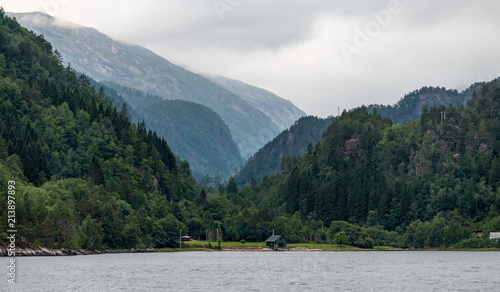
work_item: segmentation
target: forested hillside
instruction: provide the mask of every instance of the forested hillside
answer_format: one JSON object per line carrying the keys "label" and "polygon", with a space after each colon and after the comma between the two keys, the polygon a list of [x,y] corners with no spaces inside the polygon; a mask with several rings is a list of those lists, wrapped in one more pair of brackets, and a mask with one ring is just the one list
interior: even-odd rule
{"label": "forested hillside", "polygon": [[[0,10],[0,189],[0,201],[7,202],[7,182],[15,181],[17,245],[38,245],[57,248],[135,248],[173,246],[177,244],[179,231],[200,240],[229,240],[264,241],[273,231],[284,236],[288,242],[335,242],[362,247],[389,245],[401,247],[490,247],[499,244],[487,239],[490,231],[500,231],[500,163],[498,157],[500,143],[500,81],[491,81],[476,91],[467,106],[424,108],[421,118],[402,125],[362,108],[344,113],[333,121],[317,145],[309,147],[306,153],[281,165],[281,174],[270,176],[239,189],[233,177],[221,191],[201,189],[194,183],[189,166],[185,161],[177,161],[166,141],[140,123],[136,125],[130,122],[126,108],[117,109],[100,89],[95,89],[84,75],[77,77],[69,67],[64,67],[59,55],[45,39],[27,31]],[[6,244],[7,204],[0,204],[0,242]]]}
{"label": "forested hillside", "polygon": [[188,161],[194,177],[198,179],[209,176],[219,182],[232,176],[243,162],[237,146],[228,127],[216,112],[203,105],[181,100],[164,100],[160,97],[113,83],[108,82],[101,85],[96,82],[96,86],[103,86],[105,92],[115,104],[120,105],[126,101],[131,120],[137,123],[143,121],[161,137],[165,138],[174,153],[184,160]]}
{"label": "forested hillside", "polygon": [[304,153],[309,147],[311,148],[319,141],[333,119],[333,118],[323,119],[311,116],[299,118],[289,129],[284,131],[271,141],[265,145],[254,155],[248,160],[235,177],[238,184],[243,185],[247,184],[253,179],[258,181],[265,176],[281,173],[282,162],[286,165],[294,162],[296,157]]}
{"label": "forested hillside", "polygon": [[[403,125],[394,123],[388,118],[383,118],[378,114],[369,114],[364,107],[343,114],[331,124],[318,146],[301,158],[297,166],[283,167],[283,177],[274,178],[246,191],[258,198],[261,207],[277,213],[281,212],[292,218],[300,219],[309,224],[330,226],[329,233],[322,235],[318,228],[315,233],[319,239],[330,237],[343,230],[351,235],[352,243],[361,246],[368,246],[382,242],[390,242],[394,245],[421,247],[449,246],[466,239],[465,245],[493,244],[475,237],[482,234],[486,239],[490,231],[500,230],[500,164],[498,159],[500,135],[500,81],[496,80],[485,85],[475,92],[466,109],[462,106],[424,109],[421,118]],[[288,237],[304,237],[289,230]]]}
{"label": "forested hillside", "polygon": [[[284,106],[276,108],[283,113],[265,113],[252,105],[248,100],[246,94],[236,94],[198,74],[192,72],[174,64],[162,57],[143,47],[118,41],[94,29],[65,21],[40,12],[28,13],[9,14],[18,17],[21,24],[39,34],[43,34],[64,57],[65,64],[70,63],[78,71],[84,73],[100,82],[109,81],[156,95],[166,99],[180,99],[204,105],[212,109],[219,115],[229,128],[243,158],[246,159],[258,151],[262,146],[288,127],[304,113],[288,101],[287,108],[291,110],[283,111]],[[286,116],[287,120],[291,120],[288,125],[282,126],[283,119],[276,120],[276,116]],[[273,95],[267,95],[273,100],[272,104],[283,100]],[[265,110],[270,110],[269,105]]]}
{"label": "forested hillside", "polygon": [[[174,240],[170,233],[187,227],[172,215],[172,202],[178,202],[185,198],[192,200],[200,192],[190,176],[189,166],[184,162],[178,164],[167,143],[153,132],[147,130],[144,124],[135,125],[130,122],[125,111],[116,109],[101,91],[96,91],[84,76],[77,78],[69,67],[64,68],[60,57],[43,37],[32,34],[8,17],[0,10],[0,175],[1,201],[7,202],[7,182],[15,181],[15,200],[18,235],[31,244],[53,247],[92,248],[111,247],[165,246]],[[0,241],[6,242],[7,204],[1,203]]]}

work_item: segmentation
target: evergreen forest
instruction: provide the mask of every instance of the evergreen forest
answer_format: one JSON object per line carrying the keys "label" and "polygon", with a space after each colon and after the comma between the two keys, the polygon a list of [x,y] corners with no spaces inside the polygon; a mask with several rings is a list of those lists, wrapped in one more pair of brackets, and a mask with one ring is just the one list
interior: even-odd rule
{"label": "evergreen forest", "polygon": [[63,66],[61,56],[42,36],[28,31],[0,10],[0,190],[0,242],[7,243],[7,191],[9,181],[15,181],[16,226],[21,240],[17,244],[76,249],[119,249],[178,246],[179,231],[199,240],[215,241],[218,233],[225,241],[264,241],[273,231],[284,236],[288,242],[340,243],[365,248],[388,246],[408,248],[459,247],[471,248],[499,246],[487,238],[490,231],[500,231],[500,81],[496,80],[478,87],[466,105],[423,108],[420,118],[401,124],[364,107],[347,112],[332,121],[317,144],[309,146],[303,154],[283,158],[279,173],[238,186],[235,177],[219,187],[201,187],[195,182],[188,162],[179,160],[169,147],[168,137],[159,136],[143,122],[132,123],[126,105],[118,108],[113,104],[103,88],[97,88],[83,75],[76,75],[70,66]]}

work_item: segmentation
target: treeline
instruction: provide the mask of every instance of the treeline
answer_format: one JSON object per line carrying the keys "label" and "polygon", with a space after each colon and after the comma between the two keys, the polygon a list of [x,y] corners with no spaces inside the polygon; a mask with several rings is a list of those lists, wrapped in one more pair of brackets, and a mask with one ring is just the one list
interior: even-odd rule
{"label": "treeline", "polygon": [[460,105],[464,105],[468,100],[472,98],[472,93],[480,87],[482,83],[475,83],[465,90],[461,92],[441,87],[424,87],[407,94],[394,105],[369,105],[367,108],[370,113],[377,112],[383,117],[388,117],[396,123],[405,123],[411,120],[418,119],[424,107],[438,107],[442,105],[448,106],[451,105],[455,106]]}

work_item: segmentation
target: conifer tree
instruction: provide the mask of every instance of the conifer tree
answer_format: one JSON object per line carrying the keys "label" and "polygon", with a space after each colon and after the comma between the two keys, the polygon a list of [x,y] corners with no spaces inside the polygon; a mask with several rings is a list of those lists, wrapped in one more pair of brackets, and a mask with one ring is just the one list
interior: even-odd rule
{"label": "conifer tree", "polygon": [[231,177],[227,186],[226,191],[231,194],[236,194],[238,193],[238,189],[235,178],[233,177]]}
{"label": "conifer tree", "polygon": [[497,156],[496,155],[492,162],[489,174],[489,182],[492,186],[497,187],[500,185],[500,162]]}

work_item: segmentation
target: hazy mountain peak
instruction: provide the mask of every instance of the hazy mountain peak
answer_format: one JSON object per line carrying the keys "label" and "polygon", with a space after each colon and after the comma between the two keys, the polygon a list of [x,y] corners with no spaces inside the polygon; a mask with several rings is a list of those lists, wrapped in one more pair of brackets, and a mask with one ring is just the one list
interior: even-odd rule
{"label": "hazy mountain peak", "polygon": [[164,58],[143,47],[114,40],[94,29],[69,23],[39,12],[37,13],[10,14],[18,19],[19,23],[38,34],[42,34],[62,55],[65,63],[71,63],[72,68],[102,82],[111,82],[157,95],[164,99],[179,99],[202,104],[214,110],[228,126],[243,158],[247,158],[282,131],[292,125],[295,120],[304,115],[302,111],[289,102],[267,91],[234,80],[218,78],[217,82],[173,64]]}
{"label": "hazy mountain peak", "polygon": [[28,22],[39,27],[55,27],[59,28],[72,29],[73,31],[77,31],[81,29],[86,29],[98,31],[95,29],[71,22],[60,18],[54,17],[45,13],[41,12],[16,13],[6,12],[6,14],[12,17],[15,17],[17,21],[23,25],[23,24]]}
{"label": "hazy mountain peak", "polygon": [[204,75],[209,79],[226,89],[241,97],[252,106],[258,109],[268,116],[279,128],[280,130],[284,130],[294,123],[297,119],[306,115],[302,110],[298,108],[290,101],[282,98],[267,90],[236,80],[219,75],[212,76],[208,75]]}

